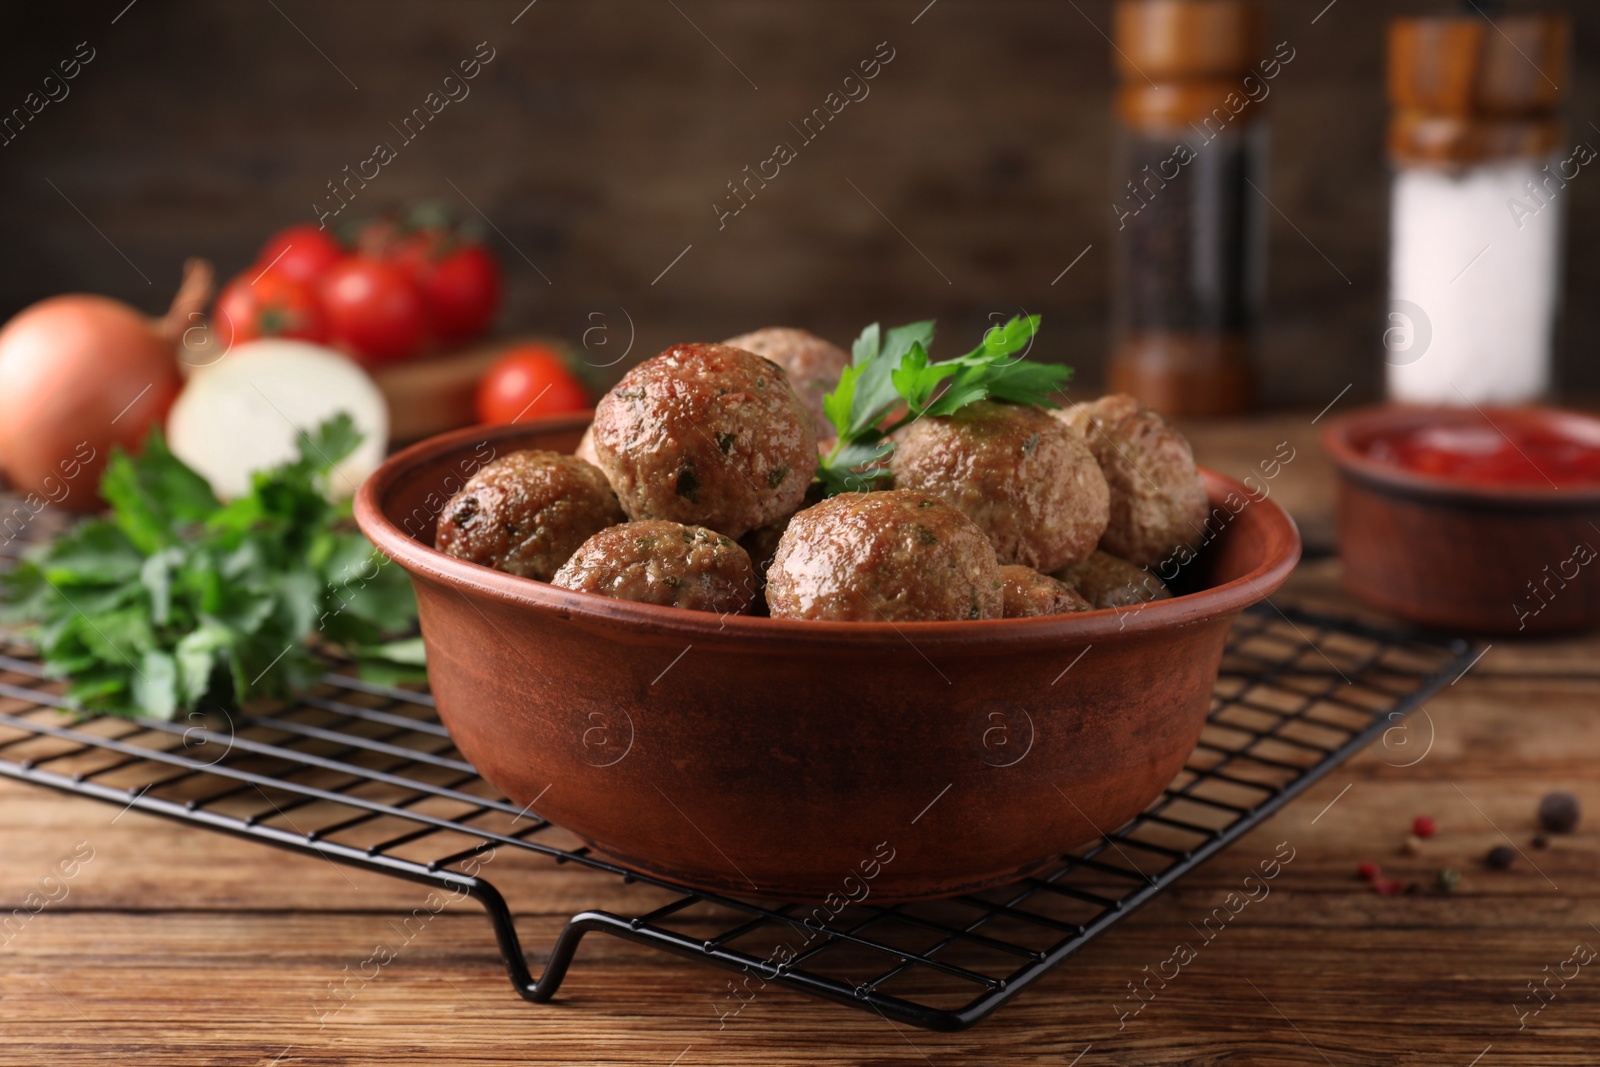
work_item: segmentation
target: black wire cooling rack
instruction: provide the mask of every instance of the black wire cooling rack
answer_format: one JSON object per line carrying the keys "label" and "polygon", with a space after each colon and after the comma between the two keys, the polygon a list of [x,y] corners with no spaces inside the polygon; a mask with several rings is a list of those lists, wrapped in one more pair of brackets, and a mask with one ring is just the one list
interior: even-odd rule
{"label": "black wire cooling rack", "polygon": [[[545,1002],[556,993],[585,934],[599,932],[743,973],[742,987],[783,986],[930,1029],[952,1031],[971,1026],[1278,809],[1361,747],[1388,730],[1467,666],[1467,642],[1392,632],[1264,604],[1241,617],[1231,633],[1208,724],[1188,764],[1161,797],[1125,827],[1061,861],[1049,873],[1000,889],[938,902],[893,906],[852,904],[819,931],[806,906],[725,898],[633,873],[593,855],[558,829],[500,797],[455,750],[428,695],[330,673],[312,693],[291,703],[219,720],[166,722],[75,717],[35,660],[15,646],[0,655],[0,775],[473,896],[489,914],[513,985],[528,1001]],[[627,882],[627,909],[578,911],[559,934],[537,979],[531,972],[505,894],[484,876],[482,861],[498,849],[517,850],[556,864],[583,865]]]}

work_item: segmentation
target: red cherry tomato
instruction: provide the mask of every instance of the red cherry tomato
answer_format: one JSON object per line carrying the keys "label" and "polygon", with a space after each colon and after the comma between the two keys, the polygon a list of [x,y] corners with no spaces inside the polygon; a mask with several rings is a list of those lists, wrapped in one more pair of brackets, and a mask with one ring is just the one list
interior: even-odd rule
{"label": "red cherry tomato", "polygon": [[296,281],[313,283],[346,254],[335,238],[327,231],[307,223],[290,226],[278,232],[264,245],[257,260],[258,268],[254,273],[270,269]]}
{"label": "red cherry tomato", "polygon": [[440,255],[422,256],[411,270],[428,303],[435,336],[444,341],[460,341],[482,333],[498,309],[502,292],[501,271],[496,261],[481,244],[458,245]]}
{"label": "red cherry tomato", "polygon": [[583,410],[592,405],[587,391],[559,356],[541,345],[526,345],[511,350],[497,360],[479,383],[476,395],[476,412],[480,422],[489,424],[525,421],[538,416]]}
{"label": "red cherry tomato", "polygon": [[233,279],[223,291],[216,304],[217,326],[229,346],[262,337],[274,336],[323,343],[328,338],[328,324],[322,305],[311,286],[273,270],[257,273],[253,268]]}
{"label": "red cherry tomato", "polygon": [[424,298],[415,283],[396,265],[361,255],[350,255],[333,266],[319,281],[318,292],[327,315],[330,338],[350,350],[359,361],[370,366],[402,360],[416,353],[428,331],[428,318]]}

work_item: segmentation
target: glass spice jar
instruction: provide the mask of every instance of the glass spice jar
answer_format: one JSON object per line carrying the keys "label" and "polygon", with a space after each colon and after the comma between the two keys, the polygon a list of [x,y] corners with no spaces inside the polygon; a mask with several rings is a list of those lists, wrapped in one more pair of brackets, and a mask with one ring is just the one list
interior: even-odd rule
{"label": "glass spice jar", "polygon": [[1270,54],[1264,44],[1264,20],[1257,4],[1240,0],[1119,0],[1115,10],[1115,57],[1121,85],[1116,99],[1114,317],[1113,350],[1108,377],[1112,390],[1129,393],[1165,415],[1220,415],[1246,410],[1253,392],[1252,354],[1263,285],[1265,253],[1262,202],[1267,145],[1263,106],[1275,77],[1294,56],[1287,44]]}
{"label": "glass spice jar", "polygon": [[1494,20],[1474,14],[1457,17],[1399,18],[1389,23],[1388,92],[1393,111],[1387,141],[1392,168],[1389,308],[1383,337],[1390,400],[1438,404],[1508,404],[1536,400],[1549,392],[1561,273],[1565,187],[1596,154],[1587,143],[1567,148],[1558,110],[1567,71],[1569,25],[1562,15],[1515,15]]}

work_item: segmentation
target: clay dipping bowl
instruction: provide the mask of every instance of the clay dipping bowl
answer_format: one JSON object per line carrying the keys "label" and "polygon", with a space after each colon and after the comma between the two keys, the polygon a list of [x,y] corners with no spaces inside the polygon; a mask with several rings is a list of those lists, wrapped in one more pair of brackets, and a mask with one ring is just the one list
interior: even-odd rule
{"label": "clay dipping bowl", "polygon": [[354,512],[363,531],[413,578],[438,712],[462,753],[500,790],[629,868],[718,893],[811,901],[870,895],[876,903],[944,897],[1010,882],[1130,819],[1161,793],[1184,764],[1204,726],[1228,628],[1239,612],[1277,589],[1298,561],[1300,541],[1292,520],[1271,501],[1250,502],[1242,485],[1207,472],[1216,534],[1179,581],[1194,592],[1142,607],[1045,618],[905,624],[820,623],[690,612],[570,591],[457,560],[432,549],[436,516],[473,470],[494,457],[527,447],[571,451],[589,420],[581,415],[445,434],[393,455],[358,491]]}
{"label": "clay dipping bowl", "polygon": [[1600,420],[1580,413],[1546,408],[1499,409],[1406,407],[1366,408],[1333,421],[1322,441],[1339,472],[1338,535],[1343,584],[1350,594],[1392,615],[1443,631],[1489,634],[1544,634],[1584,630],[1600,624],[1600,565],[1580,561],[1600,547],[1600,487],[1504,486],[1469,483],[1413,471],[1369,456],[1373,442],[1427,426],[1484,426],[1486,418],[1502,429],[1531,427],[1548,430],[1600,447]]}

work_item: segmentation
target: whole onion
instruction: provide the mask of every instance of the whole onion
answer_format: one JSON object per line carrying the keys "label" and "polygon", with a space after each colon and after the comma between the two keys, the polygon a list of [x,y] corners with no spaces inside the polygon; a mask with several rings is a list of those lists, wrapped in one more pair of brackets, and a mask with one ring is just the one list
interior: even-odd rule
{"label": "whole onion", "polygon": [[205,304],[212,283],[209,264],[191,260],[172,309],[159,321],[113,299],[98,295],[72,294],[43,299],[16,315],[0,331],[0,466],[15,489],[69,509],[88,512],[101,506],[97,481],[114,445],[133,451],[165,416],[182,384],[175,350],[193,313]]}

